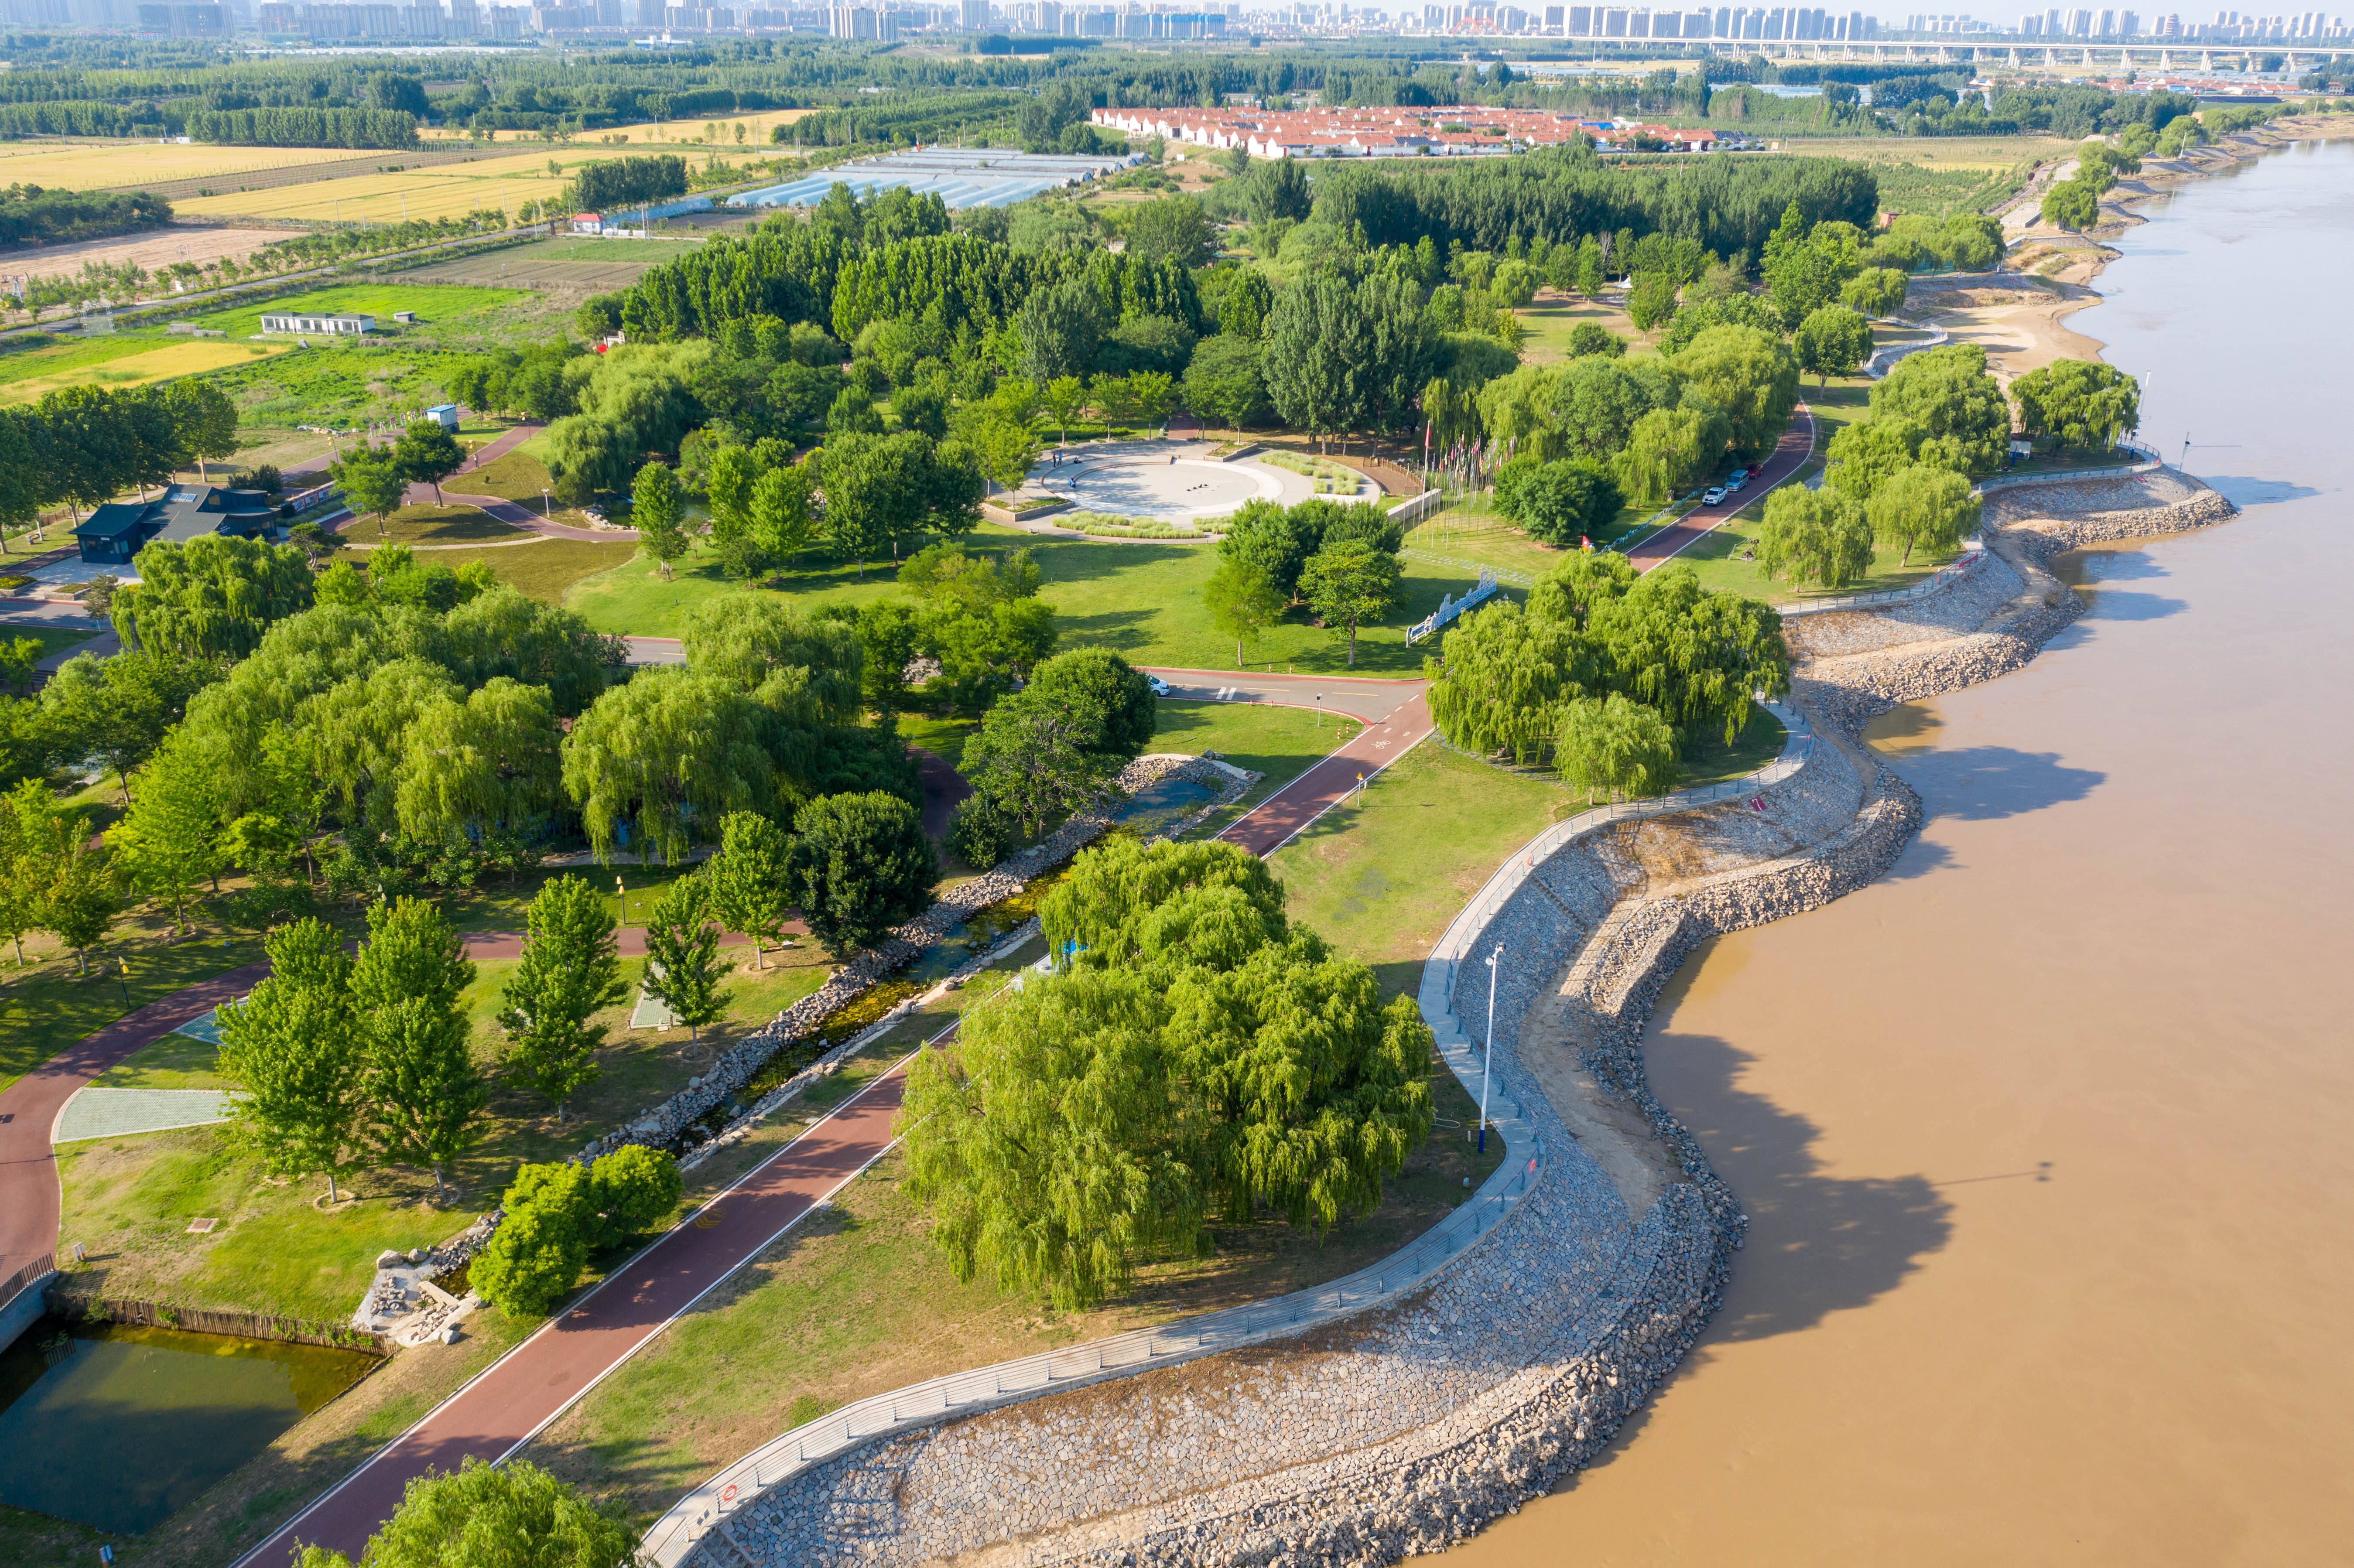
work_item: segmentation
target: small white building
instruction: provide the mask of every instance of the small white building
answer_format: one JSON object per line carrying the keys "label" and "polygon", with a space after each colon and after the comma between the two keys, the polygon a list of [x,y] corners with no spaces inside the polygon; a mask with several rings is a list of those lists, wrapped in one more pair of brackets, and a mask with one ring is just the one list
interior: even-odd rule
{"label": "small white building", "polygon": [[364,314],[308,314],[264,313],[260,319],[264,334],[302,333],[333,335],[364,335],[375,330],[374,316]]}

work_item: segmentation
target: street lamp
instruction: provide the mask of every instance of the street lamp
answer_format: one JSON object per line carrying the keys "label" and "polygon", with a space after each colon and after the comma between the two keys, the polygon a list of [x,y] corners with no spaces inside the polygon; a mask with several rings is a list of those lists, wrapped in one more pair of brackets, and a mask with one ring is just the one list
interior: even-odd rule
{"label": "street lamp", "polygon": [[1478,1153],[1484,1154],[1488,1121],[1489,1085],[1491,1075],[1495,1001],[1499,961],[1505,948],[1500,942],[1487,961],[1490,970],[1490,993],[1489,1001],[1486,1052],[1483,1063],[1482,1087],[1480,1100]]}

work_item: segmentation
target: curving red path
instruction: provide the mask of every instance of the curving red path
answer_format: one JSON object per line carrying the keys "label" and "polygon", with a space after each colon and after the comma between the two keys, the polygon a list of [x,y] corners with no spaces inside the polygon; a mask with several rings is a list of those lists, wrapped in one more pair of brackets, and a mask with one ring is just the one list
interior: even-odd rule
{"label": "curving red path", "polygon": [[59,1242],[60,1191],[49,1137],[57,1116],[68,1099],[90,1080],[175,1028],[247,991],[269,971],[258,963],[218,975],[140,1008],[80,1040],[0,1091],[0,1279],[26,1265],[51,1255]]}
{"label": "curving red path", "polygon": [[[769,1245],[790,1225],[885,1151],[905,1083],[903,1061],[702,1209],[392,1441],[239,1561],[255,1568],[280,1568],[298,1556],[298,1543],[325,1545],[355,1556],[414,1478],[475,1456],[494,1461],[521,1445],[652,1340],[663,1326]],[[193,986],[99,1031],[0,1094],[0,1245],[10,1248],[0,1274],[51,1250],[57,1243],[58,1184],[48,1135],[58,1110],[79,1086],[159,1036],[246,991],[268,971],[256,964]],[[1168,671],[1178,682],[1212,682],[1231,699],[1326,706],[1363,720],[1362,732],[1265,800],[1221,835],[1259,854],[1271,853],[1430,733],[1423,683],[1320,676],[1297,677]],[[517,933],[472,933],[465,939],[472,957],[511,958],[521,949]],[[643,952],[643,927],[626,927],[619,934],[624,953]]]}
{"label": "curving red path", "polygon": [[1409,750],[1431,732],[1424,683],[1324,675],[1300,676],[1159,668],[1149,671],[1171,683],[1173,696],[1200,699],[1216,694],[1229,700],[1324,709],[1362,720],[1362,732],[1262,801],[1218,835],[1263,857],[1282,846],[1353,789]]}
{"label": "curving red path", "polygon": [[1700,507],[1659,530],[1624,552],[1640,573],[1655,569],[1797,474],[1814,451],[1817,427],[1810,407],[1801,400],[1773,453],[1756,469],[1743,492],[1729,496],[1717,505]]}

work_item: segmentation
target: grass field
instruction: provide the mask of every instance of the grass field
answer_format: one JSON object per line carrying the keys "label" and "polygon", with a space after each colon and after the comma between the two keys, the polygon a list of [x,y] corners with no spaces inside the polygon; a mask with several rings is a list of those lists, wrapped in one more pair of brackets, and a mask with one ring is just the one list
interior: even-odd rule
{"label": "grass field", "polygon": [[[366,548],[381,544],[438,546],[536,540],[542,545],[558,543],[499,522],[472,505],[425,505],[402,507],[387,517],[381,532],[374,517],[356,517],[343,524],[340,535],[354,545]],[[540,547],[517,544],[518,548]],[[439,552],[433,559],[443,559]]]}
{"label": "grass field", "polygon": [[[614,1031],[599,1059],[605,1075],[578,1096],[561,1126],[546,1100],[521,1085],[495,1080],[488,1136],[456,1165],[454,1207],[436,1202],[429,1176],[405,1169],[356,1172],[342,1184],[353,1197],[330,1212],[321,1208],[323,1181],[275,1182],[217,1127],[89,1141],[58,1150],[65,1204],[61,1238],[84,1244],[106,1293],[332,1319],[348,1314],[364,1289],[379,1249],[429,1245],[459,1227],[464,1208],[486,1208],[510,1179],[516,1161],[556,1159],[677,1091],[721,1049],[818,986],[830,970],[812,947],[771,953],[768,971],[731,975],[728,1015],[692,1047],[685,1031],[628,1031],[639,962],[623,960],[631,995],[596,1019]],[[207,1052],[175,1036],[148,1048],[115,1070],[120,1082],[148,1086],[207,1086]],[[495,1071],[505,1047],[493,1020],[515,962],[483,961],[463,999],[474,1020],[474,1053],[486,1071]],[[207,1237],[186,1235],[187,1220],[202,1215],[224,1222]]]}
{"label": "grass field", "polygon": [[1543,364],[1557,363],[1567,358],[1567,339],[1578,324],[1590,322],[1638,346],[1649,340],[1636,328],[1615,299],[1598,302],[1545,287],[1529,307],[1516,313],[1527,334],[1521,350],[1523,363]]}
{"label": "grass field", "polygon": [[533,599],[552,604],[565,603],[572,588],[581,581],[615,571],[637,556],[633,541],[595,542],[557,538],[535,546],[436,552],[432,559],[453,569],[472,561],[485,561],[501,581],[508,583]]}
{"label": "grass field", "polygon": [[[1134,662],[1209,669],[1234,668],[1235,643],[1214,630],[1201,600],[1201,588],[1216,563],[1214,549],[1138,542],[1107,543],[1046,538],[984,524],[968,541],[975,547],[1034,549],[1044,581],[1041,596],[1058,609],[1063,646],[1111,646]],[[577,583],[564,598],[600,631],[676,637],[692,608],[726,594],[779,590],[807,611],[831,602],[864,603],[896,590],[890,562],[870,563],[861,582],[855,567],[821,562],[786,577],[778,590],[754,589],[725,579],[712,553],[700,549],[675,564],[673,579],[664,582],[647,563],[633,561]],[[1355,671],[1368,675],[1404,674],[1420,670],[1421,652],[1405,647],[1404,630],[1431,612],[1446,594],[1460,595],[1476,578],[1476,569],[1407,559],[1404,564],[1406,604],[1380,625],[1360,629]],[[1247,663],[1293,665],[1303,671],[1337,672],[1346,669],[1346,636],[1314,627],[1297,610],[1246,648]]]}
{"label": "grass field", "polygon": [[652,268],[692,250],[698,241],[608,239],[553,239],[412,269],[403,276],[463,284],[498,285],[509,281],[521,286],[577,288],[601,291],[625,287]]}
{"label": "grass field", "polygon": [[474,317],[513,306],[529,298],[523,291],[495,289],[472,289],[370,283],[337,286],[215,312],[194,319],[204,327],[225,331],[234,339],[260,332],[262,313],[362,313],[376,316],[379,332],[398,334],[406,330],[392,321],[395,312],[416,312],[422,325],[444,325],[462,317]]}

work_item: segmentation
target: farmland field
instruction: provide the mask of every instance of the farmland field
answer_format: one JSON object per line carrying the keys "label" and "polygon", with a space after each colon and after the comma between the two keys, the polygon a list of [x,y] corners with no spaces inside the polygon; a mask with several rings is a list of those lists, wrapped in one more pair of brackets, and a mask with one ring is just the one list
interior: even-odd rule
{"label": "farmland field", "polygon": [[[682,119],[650,124],[632,125],[612,132],[588,134],[619,136],[631,151],[642,153],[659,147],[663,150],[682,150],[701,136],[711,119]],[[816,111],[808,109],[789,109],[732,114],[716,119],[732,146],[734,126],[740,122],[747,127],[746,147],[764,144],[773,125],[789,124]],[[506,131],[496,133],[503,143],[536,142],[537,132]],[[462,134],[446,133],[439,136],[429,132],[424,133],[424,143],[429,148],[446,141],[464,141]]]}
{"label": "farmland field", "polygon": [[[267,216],[299,220],[395,222],[463,217],[478,208],[509,211],[533,201],[555,202],[567,182],[546,173],[543,159],[540,174],[495,176],[474,175],[469,164],[408,173],[369,175],[322,181],[269,193]],[[257,216],[254,193],[232,193],[175,203],[175,211],[182,216],[227,217]],[[451,167],[469,170],[463,175],[448,173]]]}
{"label": "farmland field", "polygon": [[[480,155],[448,162],[447,143],[428,145],[439,157],[431,166],[403,168],[394,173],[362,171],[272,193],[266,216],[286,218],[391,221],[462,216],[480,207],[510,211],[530,201],[555,201],[581,166],[637,153],[664,151],[700,154],[715,150],[728,164],[769,155],[774,151],[764,143],[749,141],[740,152],[732,145],[706,150],[683,142],[628,147],[579,142],[568,146],[536,145],[533,152],[503,154],[485,146]],[[257,213],[252,192],[228,192],[174,202],[175,211],[186,216],[225,217],[251,216]],[[399,163],[402,153],[383,154],[385,163]]]}
{"label": "farmland field", "polygon": [[[153,142],[126,141],[110,145],[19,143],[0,144],[0,181],[78,190],[138,187],[143,181],[234,176],[253,172],[352,160],[355,155],[352,149],[330,149],[160,144]],[[376,162],[398,162],[400,153],[373,154]]]}
{"label": "farmland field", "polygon": [[[0,401],[32,401],[50,391],[84,383],[123,387],[229,367],[290,350],[292,345],[262,345],[223,340],[180,341],[142,337],[118,339],[130,352],[43,361],[44,350],[0,360],[0,377],[9,371],[35,370],[37,374],[0,380]],[[101,339],[72,349],[95,348],[108,340]]]}
{"label": "farmland field", "polygon": [[440,282],[598,290],[625,288],[651,268],[687,253],[697,241],[559,238],[420,267],[403,273],[403,277]]}

